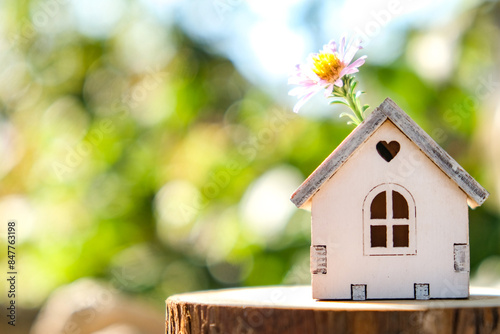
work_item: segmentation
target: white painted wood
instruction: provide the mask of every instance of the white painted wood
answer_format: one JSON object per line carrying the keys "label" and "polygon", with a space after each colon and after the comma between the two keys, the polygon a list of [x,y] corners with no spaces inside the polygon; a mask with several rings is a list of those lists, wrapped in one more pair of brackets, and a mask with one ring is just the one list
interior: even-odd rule
{"label": "white painted wood", "polygon": [[454,247],[454,267],[455,271],[460,272],[469,272],[470,270],[470,258],[469,245],[465,244],[455,244]]}
{"label": "white painted wood", "polygon": [[430,288],[429,284],[423,283],[416,283],[415,286],[415,299],[420,300],[426,300],[430,299],[430,294],[429,292]]}
{"label": "white painted wood", "polygon": [[300,186],[291,196],[291,200],[297,207],[310,210],[312,197],[320,188],[350,157],[359,146],[387,119],[387,116],[380,112],[376,112],[382,108],[380,106],[367,117],[365,121],[354,129],[344,140]]}
{"label": "white painted wood", "polygon": [[432,161],[468,195],[468,203],[472,209],[481,205],[490,194],[470,175],[443,149],[398,106],[395,102],[390,99],[386,99],[382,105],[382,109],[385,115],[428,156],[428,158]]}
{"label": "white painted wood", "polygon": [[352,300],[360,301],[362,300],[366,300],[366,285],[364,284],[354,284],[351,286],[352,296]]}
{"label": "white painted wood", "polygon": [[310,256],[311,274],[327,274],[327,247],[324,245],[311,245]]}
{"label": "white painted wood", "polygon": [[[312,275],[313,298],[322,299],[351,299],[351,284],[366,283],[366,299],[415,298],[415,282],[424,282],[430,285],[429,298],[467,298],[469,291],[469,275],[467,271],[456,272],[454,268],[454,244],[468,244],[468,219],[467,194],[452,180],[412,141],[388,119],[351,155],[329,180],[325,182],[312,198],[312,245],[327,245],[327,261],[329,269],[326,275]],[[363,203],[374,187],[391,183],[406,189],[414,200],[416,232],[411,255],[365,255],[366,232],[363,226]],[[395,141],[400,143],[400,150],[391,162],[384,161],[375,148],[379,141]]]}
{"label": "white painted wood", "polygon": [[[417,228],[415,204],[411,193],[404,187],[394,183],[383,183],[370,190],[363,203],[363,251],[364,255],[383,255],[387,256],[394,255],[416,255],[416,248],[417,250],[416,240]],[[370,206],[375,196],[385,190],[389,196],[393,190],[397,191],[405,197],[409,206],[409,219],[392,219],[392,203],[391,196],[387,197],[386,206],[387,219],[383,220],[372,220],[370,217]],[[394,225],[409,225],[409,247],[392,247],[392,238],[393,234],[392,229]],[[383,248],[377,247],[371,247],[370,227],[371,225],[387,226],[387,247]]]}

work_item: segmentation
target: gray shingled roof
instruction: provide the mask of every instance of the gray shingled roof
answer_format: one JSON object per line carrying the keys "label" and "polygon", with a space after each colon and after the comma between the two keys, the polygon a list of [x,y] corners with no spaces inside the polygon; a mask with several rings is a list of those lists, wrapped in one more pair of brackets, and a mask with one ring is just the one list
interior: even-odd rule
{"label": "gray shingled roof", "polygon": [[469,206],[473,208],[482,204],[490,194],[473,178],[443,149],[424,131],[398,106],[388,97],[384,102],[369,115],[364,122],[357,127],[323,162],[302,184],[291,197],[291,201],[299,208],[310,208],[311,199],[326,181],[330,179],[359,146],[367,140],[386,120],[390,120],[397,127],[425,153],[428,157],[432,161],[467,194]]}

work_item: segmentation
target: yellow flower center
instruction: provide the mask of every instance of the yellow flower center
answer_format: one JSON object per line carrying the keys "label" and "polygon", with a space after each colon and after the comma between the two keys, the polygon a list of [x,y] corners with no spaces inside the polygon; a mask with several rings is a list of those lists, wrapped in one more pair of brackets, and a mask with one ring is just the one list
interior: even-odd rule
{"label": "yellow flower center", "polygon": [[320,53],[315,57],[313,59],[313,66],[312,70],[322,79],[331,83],[333,83],[340,78],[340,73],[345,66],[334,53]]}

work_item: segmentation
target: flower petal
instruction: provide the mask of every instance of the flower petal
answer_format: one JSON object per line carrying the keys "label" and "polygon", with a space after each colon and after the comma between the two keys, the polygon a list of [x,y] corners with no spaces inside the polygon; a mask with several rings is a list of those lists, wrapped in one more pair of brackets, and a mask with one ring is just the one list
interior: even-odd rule
{"label": "flower petal", "polygon": [[299,109],[318,91],[314,92],[315,91],[311,92],[307,95],[298,100],[298,101],[295,105],[293,109],[294,112],[297,113],[298,113]]}
{"label": "flower petal", "polygon": [[351,74],[356,73],[358,72],[357,68],[352,68],[346,67],[348,68],[343,69],[341,73],[341,78],[346,75],[347,75]]}
{"label": "flower petal", "polygon": [[367,57],[365,54],[364,56],[362,56],[355,61],[348,66],[351,66],[358,67],[364,64]]}
{"label": "flower petal", "polygon": [[309,92],[309,88],[308,87],[304,87],[300,86],[292,89],[288,92],[288,95],[293,96],[301,97],[301,96],[305,95]]}
{"label": "flower petal", "polygon": [[291,89],[288,94],[292,96],[297,96],[299,99],[306,95],[307,95],[311,92],[315,92],[319,91],[322,87],[315,85],[310,85],[312,86],[303,87],[301,86]]}
{"label": "flower petal", "polygon": [[347,75],[359,72],[358,68],[352,67],[346,67],[346,68],[342,70],[341,75],[342,78],[345,75]]}
{"label": "flower petal", "polygon": [[329,97],[332,93],[334,88],[334,85],[333,84],[329,84],[326,88],[325,86],[324,95],[325,97]]}
{"label": "flower petal", "polygon": [[338,51],[338,49],[337,44],[335,40],[331,40],[327,45],[325,45],[324,50],[326,46],[329,52],[333,53],[337,53]]}
{"label": "flower petal", "polygon": [[352,38],[346,47],[346,51],[342,60],[345,64],[349,64],[353,58],[355,54],[360,48],[360,46],[359,41],[356,41],[354,40]]}
{"label": "flower petal", "polygon": [[346,43],[346,39],[344,35],[341,39],[340,44],[340,52],[339,52],[342,60],[344,58]]}

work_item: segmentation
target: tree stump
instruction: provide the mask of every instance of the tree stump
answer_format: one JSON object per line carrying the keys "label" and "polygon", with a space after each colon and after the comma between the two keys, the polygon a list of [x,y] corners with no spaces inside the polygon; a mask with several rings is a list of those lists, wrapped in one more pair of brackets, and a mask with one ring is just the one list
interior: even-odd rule
{"label": "tree stump", "polygon": [[438,300],[381,300],[353,301],[320,301],[311,299],[311,286],[274,286],[270,287],[230,289],[197,292],[174,295],[167,299],[166,334],[265,334],[288,333],[292,334],[333,333],[475,333],[500,333],[499,319],[500,305],[500,294],[499,290],[471,289],[470,299]]}

